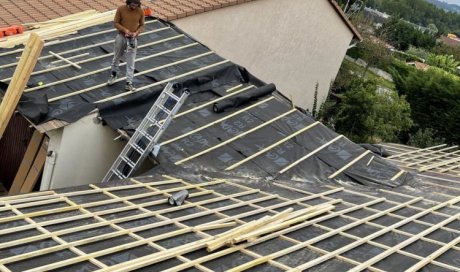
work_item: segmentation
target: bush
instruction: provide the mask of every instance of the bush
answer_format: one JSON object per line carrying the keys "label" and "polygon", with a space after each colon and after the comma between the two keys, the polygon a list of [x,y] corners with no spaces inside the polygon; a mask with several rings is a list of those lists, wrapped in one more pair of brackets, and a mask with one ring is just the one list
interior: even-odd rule
{"label": "bush", "polygon": [[351,139],[358,142],[368,142],[393,141],[397,139],[398,134],[409,129],[412,125],[412,121],[410,117],[410,107],[403,97],[398,96],[397,92],[391,91],[378,92],[376,83],[372,81],[367,81],[360,79],[355,79],[349,90],[344,94],[343,99],[339,106],[335,120],[336,120],[335,126],[338,132],[344,134]]}
{"label": "bush", "polygon": [[414,133],[409,133],[409,139],[408,143],[409,145],[417,147],[422,148],[430,147],[442,144],[446,141],[444,138],[438,137],[436,136],[437,132],[434,129],[428,128],[424,129],[419,129]]}
{"label": "bush", "polygon": [[395,61],[392,66],[391,73],[393,76],[396,87],[402,95],[406,95],[408,103],[410,103],[412,112],[411,116],[417,126],[422,129],[429,128],[437,132],[438,137],[445,138],[448,143],[460,144],[460,128],[458,125],[460,121],[460,79],[456,76],[439,69],[432,68],[427,71],[418,70],[403,63]]}

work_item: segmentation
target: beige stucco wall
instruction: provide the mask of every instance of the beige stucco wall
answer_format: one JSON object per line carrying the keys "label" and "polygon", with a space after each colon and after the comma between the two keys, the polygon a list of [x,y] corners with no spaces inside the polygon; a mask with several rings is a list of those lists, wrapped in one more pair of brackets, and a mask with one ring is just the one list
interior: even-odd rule
{"label": "beige stucco wall", "polygon": [[287,96],[292,96],[296,105],[305,108],[311,109],[316,82],[320,83],[319,88],[318,102],[324,101],[331,82],[336,76],[353,34],[327,0],[258,0],[243,4],[224,8],[176,20],[173,23],[220,55],[247,68],[253,74],[268,83],[273,82]]}
{"label": "beige stucco wall", "polygon": [[109,127],[99,124],[95,124],[93,120],[96,115],[94,114],[83,118],[63,128],[49,132],[50,142],[48,150],[55,152],[55,157],[47,157],[40,190],[44,190],[74,186],[100,182],[124,146],[123,142],[113,140],[118,134]]}

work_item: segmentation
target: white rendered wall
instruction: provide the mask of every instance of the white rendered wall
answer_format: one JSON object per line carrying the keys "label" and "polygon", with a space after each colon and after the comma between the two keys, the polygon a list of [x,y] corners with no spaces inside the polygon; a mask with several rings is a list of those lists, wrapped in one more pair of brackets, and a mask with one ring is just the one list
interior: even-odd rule
{"label": "white rendered wall", "polygon": [[332,6],[328,0],[259,0],[175,20],[173,23],[220,55],[247,68],[255,76],[268,83],[274,82],[278,89],[287,96],[292,98],[298,107],[312,109],[315,86],[319,82],[318,106],[324,101],[331,82],[336,76],[349,45],[353,37],[352,32]]}
{"label": "white rendered wall", "polygon": [[50,138],[50,142],[48,150],[56,153],[54,168],[53,170],[52,158],[48,157],[45,166],[42,182],[41,190],[54,189],[100,182],[114,161],[121,151],[125,143],[113,140],[118,134],[109,127],[94,123],[93,118],[97,115],[91,115],[83,118],[78,121],[63,128],[47,133]]}

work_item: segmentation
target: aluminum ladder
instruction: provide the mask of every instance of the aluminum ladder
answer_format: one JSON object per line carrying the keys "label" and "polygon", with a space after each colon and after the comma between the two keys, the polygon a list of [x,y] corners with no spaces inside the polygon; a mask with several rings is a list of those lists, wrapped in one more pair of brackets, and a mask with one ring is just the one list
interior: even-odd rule
{"label": "aluminum ladder", "polygon": [[140,165],[155,146],[161,136],[170,123],[177,112],[185,101],[189,94],[188,90],[183,89],[180,98],[173,93],[175,89],[173,83],[168,83],[137,129],[124,148],[102,181],[103,183],[115,180],[128,178]]}

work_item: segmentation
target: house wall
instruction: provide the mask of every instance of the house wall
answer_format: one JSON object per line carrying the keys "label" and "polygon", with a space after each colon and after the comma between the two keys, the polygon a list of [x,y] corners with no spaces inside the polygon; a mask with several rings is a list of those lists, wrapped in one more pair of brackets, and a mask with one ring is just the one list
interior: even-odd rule
{"label": "house wall", "polygon": [[47,157],[40,190],[44,190],[74,186],[100,182],[124,146],[123,142],[112,140],[119,135],[107,126],[94,123],[93,119],[97,115],[91,115],[83,118],[78,121],[63,128],[52,131],[47,133],[50,138],[48,151],[53,151],[53,154]]}
{"label": "house wall", "polygon": [[340,16],[327,0],[259,0],[175,20],[173,23],[198,40],[208,46],[222,56],[245,67],[256,76],[268,83],[272,82],[287,96],[293,98],[295,104],[300,107],[312,109],[315,86],[319,82],[318,102],[324,102],[332,79],[335,79],[350,42],[354,35]]}

